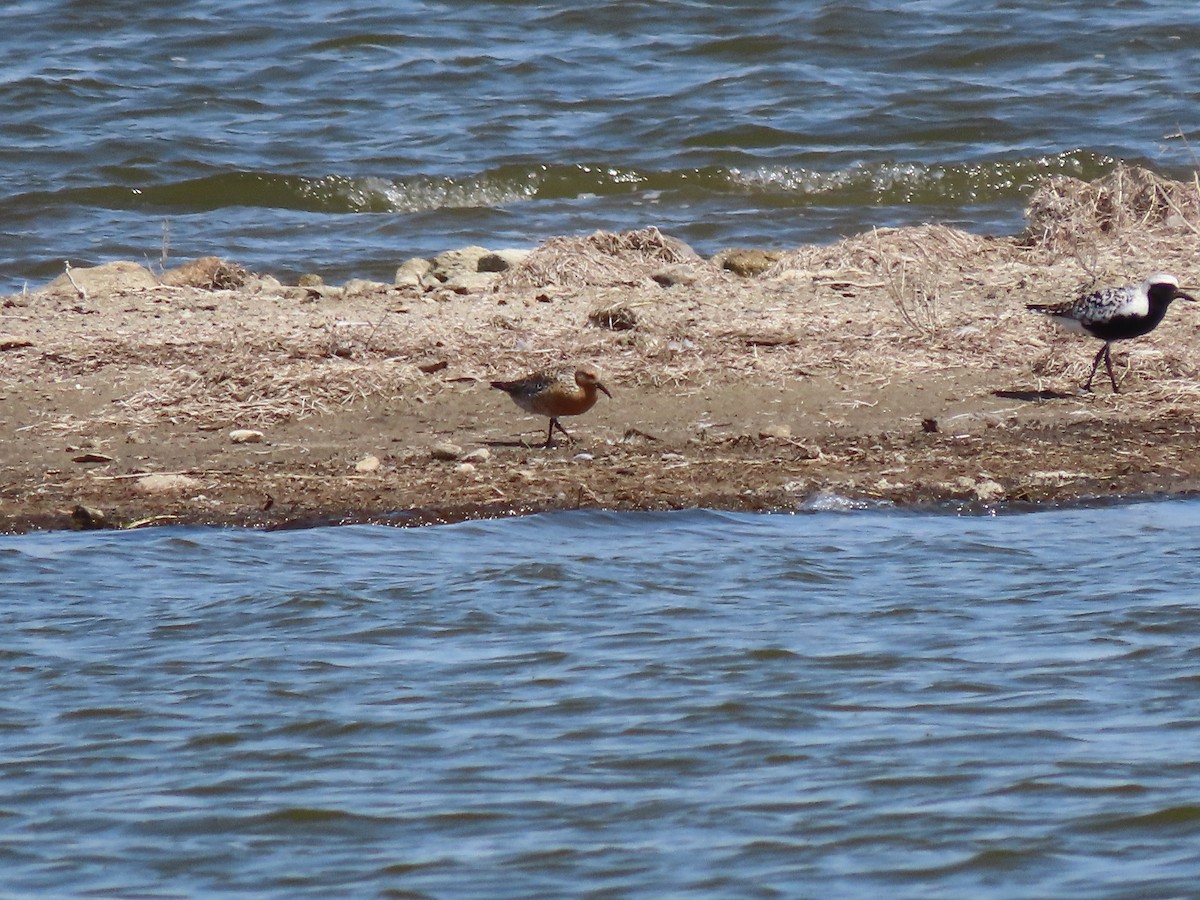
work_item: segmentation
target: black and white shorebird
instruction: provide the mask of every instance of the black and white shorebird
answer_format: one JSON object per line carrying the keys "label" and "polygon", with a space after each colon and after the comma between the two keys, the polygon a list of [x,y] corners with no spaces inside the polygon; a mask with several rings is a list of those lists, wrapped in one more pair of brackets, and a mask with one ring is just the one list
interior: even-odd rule
{"label": "black and white shorebird", "polygon": [[1118,384],[1113,371],[1110,350],[1111,342],[1146,335],[1163,320],[1171,301],[1181,299],[1194,302],[1195,298],[1180,291],[1177,279],[1170,274],[1156,273],[1140,284],[1108,288],[1084,294],[1071,301],[1052,305],[1027,304],[1028,309],[1049,315],[1069,329],[1092,335],[1105,342],[1094,358],[1092,369],[1082,390],[1090,391],[1093,378],[1101,360],[1105,362],[1114,394],[1118,391]]}

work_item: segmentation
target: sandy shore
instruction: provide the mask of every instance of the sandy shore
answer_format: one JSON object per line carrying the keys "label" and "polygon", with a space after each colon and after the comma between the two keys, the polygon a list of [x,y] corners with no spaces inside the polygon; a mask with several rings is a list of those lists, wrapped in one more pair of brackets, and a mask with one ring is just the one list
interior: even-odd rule
{"label": "sandy shore", "polygon": [[[334,521],[435,522],[563,508],[659,509],[701,506],[743,510],[796,509],[832,496],[905,504],[1046,502],[1194,491],[1200,488],[1196,430],[1200,407],[1200,310],[1180,302],[1154,334],[1118,347],[1125,380],[1117,396],[1100,377],[1094,395],[1078,392],[1098,343],[1060,332],[1024,304],[1061,300],[1089,286],[1135,281],[1158,269],[1174,272],[1185,288],[1199,286],[1197,188],[1124,168],[1094,185],[1053,178],[1032,197],[1028,234],[989,239],[938,226],[866,232],[833,245],[700,258],[655,230],[554,239],[531,253],[498,260],[469,252],[403,267],[396,284],[288,285],[211,259],[156,274],[128,262],[71,271],[47,287],[0,299],[0,523],[1,530],[177,523],[278,526]],[[542,450],[546,421],[522,413],[487,381],[585,361],[600,365],[614,397],[566,424],[575,440]]]}

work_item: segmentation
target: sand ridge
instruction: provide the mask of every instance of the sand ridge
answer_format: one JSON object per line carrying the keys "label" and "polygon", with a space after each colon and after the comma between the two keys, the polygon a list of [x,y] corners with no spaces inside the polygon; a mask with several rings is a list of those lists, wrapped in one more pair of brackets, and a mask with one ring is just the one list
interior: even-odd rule
{"label": "sand ridge", "polygon": [[[655,228],[559,238],[460,278],[419,260],[402,267],[395,284],[356,282],[330,287],[311,277],[292,287],[212,257],[157,274],[127,261],[69,271],[46,287],[0,300],[0,530],[172,523],[205,523],[275,527],[331,521],[433,522],[565,508],[789,510],[833,496],[903,504],[1051,502],[1197,490],[1200,478],[1194,430],[1200,406],[1200,310],[1178,303],[1152,335],[1113,346],[1124,392],[1078,393],[1098,343],[1058,331],[1024,304],[1059,301],[1091,287],[1139,280],[1158,269],[1174,273],[1185,288],[1199,289],[1200,188],[1122,166],[1096,183],[1050,178],[1032,195],[1025,234],[988,238],[937,225],[867,231],[831,245],[724,253],[706,261]],[[598,364],[613,395],[567,424],[576,440],[544,451],[545,420],[523,414],[488,382],[583,362]]]}

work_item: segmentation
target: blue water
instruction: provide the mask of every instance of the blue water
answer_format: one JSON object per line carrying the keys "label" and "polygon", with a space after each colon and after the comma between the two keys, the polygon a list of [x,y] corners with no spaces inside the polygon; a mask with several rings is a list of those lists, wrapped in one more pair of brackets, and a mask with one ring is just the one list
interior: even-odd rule
{"label": "blue water", "polygon": [[36,286],[73,266],[129,257],[157,269],[205,254],[223,255],[261,272],[389,279],[403,260],[469,244],[529,247],[550,236],[656,225],[708,253],[738,243],[784,248],[886,225],[936,220],[981,231],[1016,233],[1033,184],[1050,172],[1095,177],[1123,158],[1182,178],[1194,168],[1200,79],[1200,8],[1193,2],[1043,3],[1021,0],[823,3],[761,0],[736,5],[692,1],[627,3],[425,2],[331,4],[314,0],[162,4],[18,0],[5,6],[0,83],[0,291]]}
{"label": "blue water", "polygon": [[0,892],[5,896],[490,896],[797,896],[898,897],[1193,896],[1200,871],[1200,608],[1193,569],[1200,547],[1200,501],[1184,500],[982,516],[866,510],[785,515],[573,512],[419,529],[352,527],[271,533],[185,528],[0,537],[0,631],[5,690],[0,700]]}

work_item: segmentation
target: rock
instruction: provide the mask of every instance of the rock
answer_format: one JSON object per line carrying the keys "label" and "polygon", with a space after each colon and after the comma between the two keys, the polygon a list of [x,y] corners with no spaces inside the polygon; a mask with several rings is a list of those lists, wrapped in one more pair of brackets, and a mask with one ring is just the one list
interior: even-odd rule
{"label": "rock", "polygon": [[486,273],[459,273],[445,282],[442,286],[446,289],[459,294],[479,293],[490,290],[495,283],[495,275]]}
{"label": "rock", "polygon": [[261,443],[264,439],[264,435],[261,431],[250,429],[235,429],[229,433],[229,438],[231,442],[236,444],[257,443]]}
{"label": "rock", "polygon": [[381,463],[378,457],[371,455],[367,455],[357,462],[355,466],[356,473],[371,473],[377,471],[380,467]]}
{"label": "rock", "polygon": [[148,493],[162,493],[191,490],[198,488],[201,484],[197,479],[181,474],[168,474],[158,473],[144,476],[136,481],[136,485],[138,489]]}
{"label": "rock", "polygon": [[284,293],[284,286],[278,279],[270,275],[250,277],[243,288],[249,293],[256,294],[264,293],[267,294],[279,295]]}
{"label": "rock", "polygon": [[431,459],[442,461],[454,461],[459,459],[463,452],[462,448],[450,442],[439,442],[431,447],[430,452]]}
{"label": "rock", "polygon": [[70,514],[70,529],[75,530],[93,530],[109,527],[105,511],[96,508],[77,505]]}
{"label": "rock", "polygon": [[480,270],[480,260],[494,255],[482,247],[471,246],[444,252],[433,259],[429,276],[424,279],[426,283],[430,283],[430,277],[447,289],[462,293],[485,290],[493,284],[496,276],[494,272]]}
{"label": "rock", "polygon": [[376,294],[386,292],[391,286],[385,283],[363,279],[351,279],[344,284],[343,289],[344,297],[360,296]]}
{"label": "rock", "polygon": [[72,268],[48,284],[41,292],[48,295],[70,298],[79,298],[81,289],[89,295],[98,295],[158,287],[159,281],[149,270],[131,261],[116,261],[93,267]]}
{"label": "rock", "polygon": [[978,481],[974,486],[974,492],[977,498],[982,502],[991,502],[1005,497],[1005,489],[998,483],[989,479]]}
{"label": "rock", "polygon": [[466,462],[462,462],[454,468],[456,473],[465,475],[474,473],[476,471],[476,467],[472,463]]}
{"label": "rock", "polygon": [[486,448],[478,448],[460,457],[463,461],[477,464],[489,461],[491,457],[490,451]]}
{"label": "rock", "polygon": [[759,435],[760,439],[767,439],[790,440],[792,436],[792,432],[789,426],[779,424],[775,424],[766,427],[760,430]]}
{"label": "rock", "polygon": [[532,251],[521,249],[506,249],[497,251],[486,253],[477,260],[477,271],[481,273],[500,273],[515,267],[525,261]]}
{"label": "rock", "polygon": [[394,280],[394,285],[398,287],[418,287],[423,285],[432,268],[432,264],[429,260],[422,258],[412,258],[405,262],[397,269]]}
{"label": "rock", "polygon": [[282,295],[287,288],[275,277],[271,275],[262,276],[253,276],[249,278],[243,288],[244,293],[253,294]]}
{"label": "rock", "polygon": [[713,257],[712,262],[719,267],[744,277],[759,276],[781,258],[781,252],[755,249],[731,248],[719,252]]}
{"label": "rock", "polygon": [[172,286],[188,286],[211,290],[225,290],[243,287],[251,277],[244,267],[215,256],[205,256],[164,272],[161,283]]}
{"label": "rock", "polygon": [[684,264],[673,264],[665,267],[651,274],[651,279],[664,287],[671,287],[677,285],[692,285],[699,279],[696,271],[692,266]]}
{"label": "rock", "polygon": [[297,286],[302,287],[320,287],[324,285],[323,279],[320,275],[313,273],[307,273],[300,276],[297,280]]}
{"label": "rock", "polygon": [[443,274],[447,273],[451,274],[463,271],[470,272],[479,272],[479,262],[481,258],[490,255],[490,251],[480,246],[469,246],[458,249],[446,251],[434,257],[431,261],[433,274],[441,281],[445,280]]}

